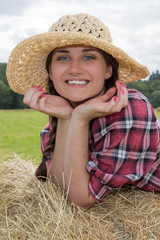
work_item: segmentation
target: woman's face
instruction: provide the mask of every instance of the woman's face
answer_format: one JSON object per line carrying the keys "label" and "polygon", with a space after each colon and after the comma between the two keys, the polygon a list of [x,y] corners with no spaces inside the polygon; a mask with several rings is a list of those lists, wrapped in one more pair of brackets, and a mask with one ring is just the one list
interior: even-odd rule
{"label": "woman's face", "polygon": [[96,50],[96,48],[85,46],[68,47],[58,48],[54,51],[50,68],[50,77],[53,82],[55,88],[58,93],[63,97],[69,100],[72,105],[77,105],[82,102],[86,100],[94,97],[101,94],[103,89],[105,79],[111,78],[112,72],[112,67],[107,65],[103,56],[100,52]]}

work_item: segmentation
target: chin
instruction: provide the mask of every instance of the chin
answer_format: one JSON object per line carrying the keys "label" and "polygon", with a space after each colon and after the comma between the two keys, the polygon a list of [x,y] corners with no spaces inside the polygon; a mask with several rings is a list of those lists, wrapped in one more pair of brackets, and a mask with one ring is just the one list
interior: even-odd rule
{"label": "chin", "polygon": [[67,95],[69,96],[64,96],[64,99],[65,97],[68,101],[77,103],[80,102],[87,100],[89,97],[88,96],[84,97],[85,96],[80,96],[74,95],[76,96]]}
{"label": "chin", "polygon": [[93,97],[89,97],[87,98],[69,98],[68,100],[71,104],[74,108],[75,107],[81,104],[82,104],[87,101],[91,99]]}

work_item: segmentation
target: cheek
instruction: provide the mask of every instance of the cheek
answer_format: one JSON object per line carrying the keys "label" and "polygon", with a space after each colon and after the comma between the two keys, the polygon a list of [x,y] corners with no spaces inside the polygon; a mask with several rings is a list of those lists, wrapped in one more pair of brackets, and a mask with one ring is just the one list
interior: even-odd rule
{"label": "cheek", "polygon": [[51,66],[49,74],[51,80],[53,81],[55,79],[56,73],[55,68],[52,66]]}
{"label": "cheek", "polygon": [[96,76],[96,81],[97,87],[99,84],[99,87],[102,87],[104,85],[106,78],[106,72],[105,74],[104,69],[100,70],[99,70]]}
{"label": "cheek", "polygon": [[107,67],[105,62],[101,61],[99,64],[95,65],[92,69],[93,72],[96,77],[102,80],[106,79],[106,74],[108,71]]}
{"label": "cheek", "polygon": [[54,80],[52,80],[55,90],[59,93],[60,89],[61,91],[61,86],[59,82],[59,80],[58,82],[55,78]]}
{"label": "cheek", "polygon": [[59,82],[60,76],[59,71],[57,71],[53,68],[52,68],[49,74],[49,76],[53,83],[54,87],[57,87]]}

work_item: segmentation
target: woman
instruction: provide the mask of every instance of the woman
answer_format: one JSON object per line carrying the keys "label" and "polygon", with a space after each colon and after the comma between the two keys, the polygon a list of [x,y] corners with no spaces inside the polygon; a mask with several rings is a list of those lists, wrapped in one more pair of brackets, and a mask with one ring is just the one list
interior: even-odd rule
{"label": "woman", "polygon": [[[83,208],[88,208],[96,202],[101,200],[110,192],[126,185],[133,185],[145,190],[154,191],[159,191],[160,187],[159,173],[160,151],[160,135],[159,124],[151,105],[142,94],[132,89],[127,89],[118,79],[124,82],[128,82],[143,78],[149,74],[148,69],[131,58],[122,50],[113,45],[108,28],[97,19],[86,14],[78,14],[63,17],[50,28],[49,32],[31,37],[18,44],[11,54],[7,68],[7,75],[10,86],[14,91],[24,94],[24,103],[28,105],[33,109],[40,111],[50,116],[50,122],[41,134],[43,159],[36,172],[36,176],[43,179],[43,175],[50,177],[54,183],[62,185],[68,194],[68,200]],[[47,71],[45,71],[45,63]]]}

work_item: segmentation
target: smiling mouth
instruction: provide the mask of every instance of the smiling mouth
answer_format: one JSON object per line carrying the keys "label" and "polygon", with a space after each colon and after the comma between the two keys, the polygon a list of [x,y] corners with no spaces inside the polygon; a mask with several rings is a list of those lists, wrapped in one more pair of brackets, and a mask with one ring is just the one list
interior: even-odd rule
{"label": "smiling mouth", "polygon": [[87,80],[68,80],[65,82],[69,85],[74,86],[84,86],[88,84],[90,82]]}

